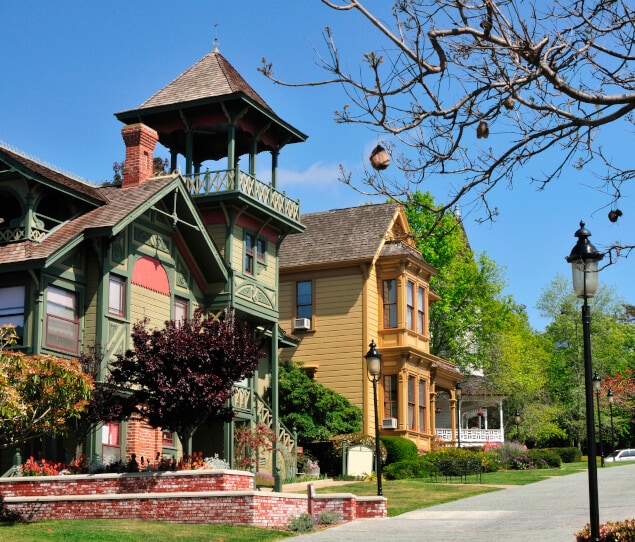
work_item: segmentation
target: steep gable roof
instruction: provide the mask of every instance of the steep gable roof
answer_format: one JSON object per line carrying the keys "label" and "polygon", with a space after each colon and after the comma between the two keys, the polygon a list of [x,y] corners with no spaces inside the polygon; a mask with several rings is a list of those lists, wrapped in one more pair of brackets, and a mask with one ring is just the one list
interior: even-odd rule
{"label": "steep gable roof", "polygon": [[304,233],[291,235],[285,238],[281,246],[280,255],[280,268],[288,268],[310,266],[337,262],[343,264],[359,261],[368,261],[375,258],[383,244],[400,208],[396,202],[376,205],[368,205],[350,208],[333,210],[303,215],[300,220],[306,227]]}

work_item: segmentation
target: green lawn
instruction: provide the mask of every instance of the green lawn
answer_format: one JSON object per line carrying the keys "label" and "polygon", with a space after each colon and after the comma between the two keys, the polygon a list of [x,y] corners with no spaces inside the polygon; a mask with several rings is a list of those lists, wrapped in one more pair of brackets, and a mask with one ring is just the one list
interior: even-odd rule
{"label": "green lawn", "polygon": [[[280,540],[294,535],[290,533],[265,529],[202,525],[169,524],[157,522],[146,522],[115,520],[93,520],[89,521],[49,521],[0,527],[0,541],[5,542],[163,542],[167,540],[183,542],[244,542],[255,541],[264,542]],[[452,482],[448,483],[440,479],[436,482],[413,480],[385,481],[383,485],[383,494],[388,500],[388,516],[394,516],[413,510],[447,502],[487,492],[500,490],[500,486],[529,484],[549,477],[560,476],[586,470],[586,463],[565,464],[559,469],[534,470],[487,473],[482,476],[482,484]],[[368,481],[316,489],[318,494],[347,492],[361,496],[377,494],[376,482]],[[607,466],[620,466],[615,463]]]}

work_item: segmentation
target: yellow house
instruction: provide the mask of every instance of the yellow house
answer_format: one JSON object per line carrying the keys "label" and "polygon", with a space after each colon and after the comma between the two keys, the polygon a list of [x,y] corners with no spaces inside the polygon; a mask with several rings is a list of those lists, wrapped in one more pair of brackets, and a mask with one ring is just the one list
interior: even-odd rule
{"label": "yellow house", "polygon": [[378,413],[382,435],[400,435],[413,440],[422,451],[430,451],[436,432],[436,396],[450,397],[452,441],[456,441],[455,386],[463,377],[452,363],[430,354],[429,308],[439,297],[429,289],[429,281],[436,271],[422,257],[415,245],[405,213],[399,204],[387,203],[303,215],[301,220],[306,229],[304,233],[289,236],[282,242],[280,253],[280,325],[300,339],[298,347],[285,349],[280,356],[281,362],[298,361],[321,383],[344,396],[364,410],[363,432],[374,435],[375,424],[373,386],[366,369],[365,355],[374,340],[382,357],[382,367],[378,387]]}

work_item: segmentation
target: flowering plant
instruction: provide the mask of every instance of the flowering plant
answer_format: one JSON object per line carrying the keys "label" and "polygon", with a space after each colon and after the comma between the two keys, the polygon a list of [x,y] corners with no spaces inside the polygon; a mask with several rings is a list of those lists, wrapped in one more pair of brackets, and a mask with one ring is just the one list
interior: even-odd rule
{"label": "flowering plant", "polygon": [[274,486],[274,478],[272,474],[261,472],[255,472],[255,482],[257,486],[261,486],[272,487]]}
{"label": "flowering plant", "polygon": [[35,460],[32,455],[20,468],[20,471],[23,476],[49,476],[58,475],[63,468],[63,467],[60,463],[55,464],[44,459]]}

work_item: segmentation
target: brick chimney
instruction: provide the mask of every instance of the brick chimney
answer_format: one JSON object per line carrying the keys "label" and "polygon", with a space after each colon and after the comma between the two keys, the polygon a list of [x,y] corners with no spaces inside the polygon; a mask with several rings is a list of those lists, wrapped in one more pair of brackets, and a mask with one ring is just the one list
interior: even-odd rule
{"label": "brick chimney", "polygon": [[155,146],[158,140],[158,135],[156,131],[149,127],[141,123],[134,124],[125,126],[122,130],[122,134],[126,147],[126,154],[123,174],[122,189],[132,188],[138,186],[153,176],[153,154]]}

